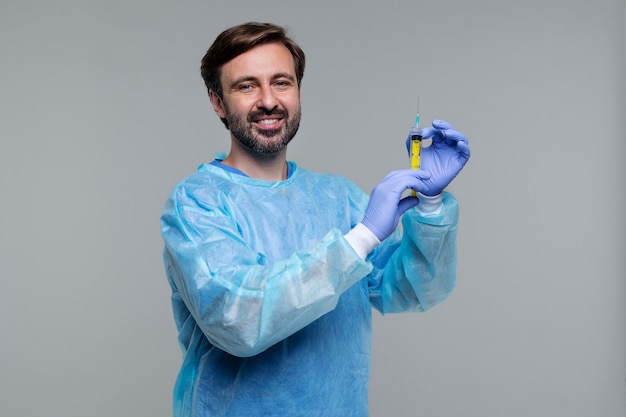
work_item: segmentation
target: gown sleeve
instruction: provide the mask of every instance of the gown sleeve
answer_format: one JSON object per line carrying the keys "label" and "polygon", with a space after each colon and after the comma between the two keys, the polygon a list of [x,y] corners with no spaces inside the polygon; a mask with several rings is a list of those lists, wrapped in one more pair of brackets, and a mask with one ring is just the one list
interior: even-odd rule
{"label": "gown sleeve", "polygon": [[359,257],[344,238],[340,229],[333,229],[309,249],[297,251],[290,256],[267,265],[259,259],[259,254],[244,241],[233,218],[220,207],[201,206],[178,186],[167,201],[161,217],[161,231],[165,243],[164,260],[168,278],[177,293],[172,297],[184,302],[187,312],[178,313],[191,315],[211,344],[233,355],[243,357],[256,355],[289,336],[335,308],[342,293],[371,272],[373,266]]}
{"label": "gown sleeve", "polygon": [[416,311],[421,312],[429,309],[446,299],[455,287],[456,279],[457,256],[456,243],[459,211],[456,199],[450,193],[444,193],[442,210],[437,215],[423,215],[414,209],[407,211],[402,218],[402,235],[398,230],[370,254],[368,260],[372,262],[374,268],[368,278],[370,300],[373,307],[383,314]]}

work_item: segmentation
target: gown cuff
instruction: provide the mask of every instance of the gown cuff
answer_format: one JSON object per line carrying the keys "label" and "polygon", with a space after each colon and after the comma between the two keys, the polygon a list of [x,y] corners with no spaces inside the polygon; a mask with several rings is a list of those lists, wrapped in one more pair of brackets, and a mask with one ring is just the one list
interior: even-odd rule
{"label": "gown cuff", "polygon": [[421,214],[425,216],[432,215],[437,215],[441,213],[443,206],[442,199],[443,201],[443,192],[435,196],[428,196],[418,193],[418,197],[419,201],[418,205],[416,206],[416,210]]}
{"label": "gown cuff", "polygon": [[365,226],[361,222],[344,235],[345,238],[358,255],[363,259],[365,259],[373,249],[381,243],[375,235]]}

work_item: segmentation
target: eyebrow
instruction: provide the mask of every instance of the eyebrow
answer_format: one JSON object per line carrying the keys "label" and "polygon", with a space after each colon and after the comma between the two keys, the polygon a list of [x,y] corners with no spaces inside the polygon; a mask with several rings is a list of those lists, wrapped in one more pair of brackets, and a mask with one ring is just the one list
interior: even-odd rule
{"label": "eyebrow", "polygon": [[295,75],[288,73],[276,73],[272,78],[272,79],[285,78],[290,80],[294,82],[296,81],[296,79]]}

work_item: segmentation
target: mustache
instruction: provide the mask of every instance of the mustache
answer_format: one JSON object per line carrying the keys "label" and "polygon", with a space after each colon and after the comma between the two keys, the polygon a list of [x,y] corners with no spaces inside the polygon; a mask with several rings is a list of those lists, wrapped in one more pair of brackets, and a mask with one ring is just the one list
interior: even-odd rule
{"label": "mustache", "polygon": [[249,122],[251,122],[261,117],[273,116],[277,116],[283,118],[288,118],[288,112],[283,109],[275,108],[271,110],[257,110],[249,113],[247,118]]}

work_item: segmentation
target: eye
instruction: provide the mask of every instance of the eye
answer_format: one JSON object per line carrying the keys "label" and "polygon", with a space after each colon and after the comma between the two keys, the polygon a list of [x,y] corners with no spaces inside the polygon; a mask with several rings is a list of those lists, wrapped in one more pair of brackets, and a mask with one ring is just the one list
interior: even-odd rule
{"label": "eye", "polygon": [[289,80],[284,80],[280,79],[282,80],[277,80],[274,84],[276,88],[281,89],[285,89],[289,88],[292,84]]}
{"label": "eye", "polygon": [[240,92],[244,93],[253,91],[254,86],[251,84],[240,84],[237,88]]}

